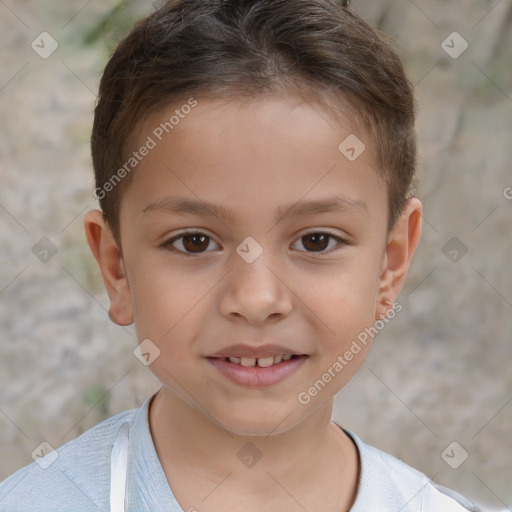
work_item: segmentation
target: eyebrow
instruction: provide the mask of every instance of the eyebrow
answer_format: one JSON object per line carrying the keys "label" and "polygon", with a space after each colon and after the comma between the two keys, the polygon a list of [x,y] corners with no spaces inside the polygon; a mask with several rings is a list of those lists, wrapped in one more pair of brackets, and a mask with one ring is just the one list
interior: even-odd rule
{"label": "eyebrow", "polygon": [[[143,211],[143,213],[154,211],[165,212],[170,214],[179,215],[214,216],[232,223],[237,216],[236,212],[225,206],[212,203],[207,201],[191,199],[177,196],[171,196],[166,198],[152,202]],[[293,211],[292,216],[299,216],[323,213],[353,211],[367,211],[367,205],[361,201],[341,196],[331,196],[326,198],[301,201],[280,206],[276,209],[275,216],[276,223]]]}

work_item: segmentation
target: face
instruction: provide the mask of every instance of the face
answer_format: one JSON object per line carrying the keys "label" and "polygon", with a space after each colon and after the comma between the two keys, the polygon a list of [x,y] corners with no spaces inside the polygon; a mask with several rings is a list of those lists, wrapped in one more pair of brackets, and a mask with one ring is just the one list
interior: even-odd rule
{"label": "face", "polygon": [[[196,106],[160,141],[154,130],[171,117],[174,107],[145,122],[139,144],[151,138],[157,143],[138,164],[131,183],[124,190],[119,214],[123,255],[121,265],[125,286],[109,292],[121,317],[133,317],[139,342],[144,340],[152,361],[150,368],[181,407],[190,407],[232,432],[251,435],[284,432],[326,404],[352,378],[364,360],[372,342],[369,336],[363,344],[361,337],[390,306],[401,285],[395,271],[405,265],[387,236],[387,189],[375,165],[368,136],[353,129],[348,118],[332,120],[321,107],[287,95],[275,95],[244,103],[199,99]],[[352,133],[366,144],[367,149],[353,162],[338,147]],[[216,208],[192,207],[186,202],[206,202]]]}

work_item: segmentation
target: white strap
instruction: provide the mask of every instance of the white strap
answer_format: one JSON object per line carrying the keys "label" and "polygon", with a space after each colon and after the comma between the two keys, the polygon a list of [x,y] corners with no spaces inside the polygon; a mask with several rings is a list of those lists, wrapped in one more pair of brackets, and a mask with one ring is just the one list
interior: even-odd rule
{"label": "white strap", "polygon": [[120,428],[114,442],[111,454],[111,473],[110,496],[110,512],[125,512],[125,498],[127,467],[128,449],[129,431],[129,423],[125,422]]}

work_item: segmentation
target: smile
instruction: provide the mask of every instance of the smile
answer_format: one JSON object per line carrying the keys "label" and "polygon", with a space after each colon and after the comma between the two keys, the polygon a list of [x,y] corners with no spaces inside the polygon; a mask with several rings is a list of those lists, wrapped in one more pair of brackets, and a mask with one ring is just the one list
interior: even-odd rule
{"label": "smile", "polygon": [[256,366],[261,367],[269,367],[273,365],[281,363],[283,361],[288,361],[294,357],[298,357],[291,354],[284,355],[281,354],[272,356],[256,358],[246,357],[231,357],[225,358],[233,363],[241,365],[247,367],[252,367]]}
{"label": "smile", "polygon": [[288,354],[276,354],[278,355],[255,358],[253,357],[238,357],[234,356],[226,357],[208,357],[207,359],[224,377],[237,384],[246,387],[260,387],[273,385],[285,380],[299,369],[305,362],[310,357],[306,355]]}

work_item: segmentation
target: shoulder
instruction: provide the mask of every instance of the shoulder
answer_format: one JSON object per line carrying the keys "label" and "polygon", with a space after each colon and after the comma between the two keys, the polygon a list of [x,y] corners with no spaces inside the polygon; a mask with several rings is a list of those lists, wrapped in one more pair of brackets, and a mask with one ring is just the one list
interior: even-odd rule
{"label": "shoulder", "polygon": [[110,454],[115,437],[121,424],[134,419],[137,409],[133,409],[116,415],[98,424],[81,435],[38,460],[22,468],[0,483],[0,512],[25,512],[29,510],[48,511],[72,511],[77,512],[109,509],[110,465]]}
{"label": "shoulder", "polygon": [[401,512],[466,512],[481,512],[481,509],[456,492],[436,484],[425,475],[389,454],[366,444],[355,434],[345,430],[357,445],[361,461],[361,472],[357,497],[351,512],[362,512],[368,510],[379,510],[383,512],[401,510]]}
{"label": "shoulder", "polygon": [[434,483],[430,482],[428,491],[425,495],[424,500],[423,511],[426,512],[443,510],[450,511],[458,511],[483,512],[482,509],[477,506],[461,495],[452,490]]}

